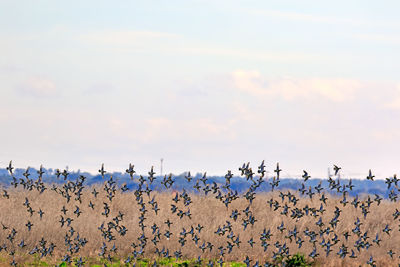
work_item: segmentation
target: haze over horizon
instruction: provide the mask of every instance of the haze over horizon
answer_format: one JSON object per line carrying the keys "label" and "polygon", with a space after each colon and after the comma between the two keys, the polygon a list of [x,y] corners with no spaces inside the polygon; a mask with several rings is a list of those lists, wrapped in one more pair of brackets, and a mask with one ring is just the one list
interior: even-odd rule
{"label": "haze over horizon", "polygon": [[10,160],[19,168],[35,167],[79,169],[95,173],[103,162],[109,171],[124,171],[130,162],[135,164],[137,173],[147,173],[151,166],[159,166],[160,158],[164,158],[164,173],[206,172],[210,175],[224,175],[228,169],[238,174],[237,167],[250,161],[254,171],[263,159],[270,173],[279,161],[283,176],[299,176],[306,169],[312,177],[327,177],[327,168],[336,164],[342,167],[342,176],[366,178],[369,168],[380,179],[400,173],[400,79],[398,75],[400,56],[400,3],[393,1],[382,3],[370,1],[336,1],[329,4],[318,1],[208,1],[137,1],[133,2],[83,1],[56,2],[47,0],[29,1],[0,1],[0,100],[0,168],[5,168]]}

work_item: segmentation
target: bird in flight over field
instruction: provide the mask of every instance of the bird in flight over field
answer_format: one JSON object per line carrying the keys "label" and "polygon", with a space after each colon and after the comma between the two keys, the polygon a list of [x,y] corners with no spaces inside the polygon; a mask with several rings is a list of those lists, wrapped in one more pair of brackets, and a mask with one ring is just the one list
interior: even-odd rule
{"label": "bird in flight over field", "polygon": [[279,168],[279,163],[277,163],[277,166],[275,170],[273,171],[277,173],[277,177],[279,180],[279,175],[282,170],[282,169]]}
{"label": "bird in flight over field", "polygon": [[336,176],[341,168],[342,167],[338,167],[337,165],[334,165],[335,176]]}
{"label": "bird in flight over field", "polygon": [[304,179],[304,183],[305,182],[312,176],[308,175],[308,172],[304,170],[303,169],[304,175],[303,173],[302,178]]}
{"label": "bird in flight over field", "polygon": [[99,173],[103,176],[102,177],[104,180],[104,175],[106,172],[104,169],[104,163],[103,163],[100,170],[99,169]]}
{"label": "bird in flight over field", "polygon": [[373,178],[376,176],[372,175],[371,169],[369,169],[369,173],[367,177],[365,178],[368,180],[374,181],[373,180]]}
{"label": "bird in flight over field", "polygon": [[14,167],[12,167],[12,161],[10,161],[9,164],[9,166],[5,169],[9,171],[11,175],[13,175],[13,171]]}

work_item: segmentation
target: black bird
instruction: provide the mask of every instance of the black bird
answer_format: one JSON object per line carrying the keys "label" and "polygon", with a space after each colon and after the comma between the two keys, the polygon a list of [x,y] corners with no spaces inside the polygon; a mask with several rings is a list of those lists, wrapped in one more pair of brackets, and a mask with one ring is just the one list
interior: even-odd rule
{"label": "black bird", "polygon": [[40,217],[41,220],[44,213],[41,209],[39,209],[38,213]]}
{"label": "black bird", "polygon": [[337,165],[334,165],[335,176],[336,176],[341,168],[342,167],[338,167]]}
{"label": "black bird", "polygon": [[24,248],[26,245],[24,241],[24,240],[23,238],[18,246],[21,248]]}
{"label": "black bird", "polygon": [[91,193],[95,196],[93,197],[97,198],[97,196],[99,192],[98,193],[94,187],[92,192]]}
{"label": "black bird", "polygon": [[303,173],[302,178],[304,179],[304,183],[305,182],[310,178],[312,177],[309,175],[308,176],[308,172],[304,170],[303,169]]}
{"label": "black bird", "polygon": [[104,175],[106,172],[104,169],[104,162],[98,172],[100,173],[103,179],[104,179]]}
{"label": "black bird", "polygon": [[149,171],[148,173],[150,177],[153,177],[155,173],[153,170],[154,168],[152,165],[151,169],[150,173]]}
{"label": "black bird", "polygon": [[374,200],[375,202],[376,200],[378,207],[383,199],[382,196],[381,198],[378,194],[375,194],[375,198]]}
{"label": "black bird", "polygon": [[13,176],[13,171],[14,167],[12,165],[12,161],[10,161],[9,164],[8,168],[7,166],[6,169],[7,170],[10,172],[11,176]]}
{"label": "black bird", "polygon": [[192,179],[191,174],[189,170],[186,176],[185,174],[185,178],[189,183]]}
{"label": "black bird", "polygon": [[315,246],[312,251],[309,255],[309,257],[311,257],[313,259],[319,255],[319,253],[317,253],[316,248]]}
{"label": "black bird", "polygon": [[353,258],[357,258],[357,255],[356,257],[355,253],[353,249],[351,251],[351,255],[348,257],[355,259]]}
{"label": "black bird", "polygon": [[279,163],[277,163],[277,166],[275,170],[273,171],[277,173],[277,177],[279,180],[280,172],[283,170],[279,168]]}
{"label": "black bird", "polygon": [[[3,230],[7,230],[9,228],[2,223],[0,224],[2,224],[2,228]],[[1,248],[0,250],[1,252]]]}
{"label": "black bird", "polygon": [[67,211],[68,211],[65,207],[64,205],[63,208],[62,207],[61,212],[65,213],[64,214],[65,216]]}
{"label": "black bird", "polygon": [[243,176],[247,171],[249,167],[249,163],[250,164],[248,161],[247,166],[244,162],[242,167],[239,167],[239,171],[241,171],[241,175]]}
{"label": "black bird", "polygon": [[379,246],[380,246],[381,239],[380,241],[379,236],[377,232],[375,239],[372,241],[375,243]]}
{"label": "black bird", "polygon": [[37,172],[39,176],[40,179],[44,173],[42,165],[40,165],[40,167],[38,171]]}
{"label": "black bird", "polygon": [[[61,174],[60,169],[57,168],[55,171],[55,174],[57,178],[58,180],[59,178],[62,173]],[[26,172],[27,173],[29,168],[29,166]],[[28,178],[27,176],[26,178]]]}
{"label": "black bird", "polygon": [[367,262],[368,265],[375,266],[376,262],[371,255],[370,258]]}
{"label": "black bird", "polygon": [[165,220],[165,223],[168,227],[169,229],[172,224],[173,224],[168,218],[166,222]]}
{"label": "black bird", "polygon": [[263,178],[265,174],[266,170],[265,171],[264,159],[260,165],[259,167],[258,165],[258,173],[261,174],[261,178]]}
{"label": "black bird", "polygon": [[27,180],[30,175],[29,171],[30,167],[28,166],[26,170],[23,174],[23,175]]}
{"label": "black bird", "polygon": [[28,231],[30,231],[32,226],[34,225],[29,221],[28,221],[26,225],[26,226],[28,229]]}
{"label": "black bird", "polygon": [[371,169],[369,169],[369,173],[367,177],[365,178],[368,180],[374,181],[373,180],[375,179],[372,179],[376,176],[372,175]]}
{"label": "black bird", "polygon": [[76,206],[76,208],[74,212],[74,214],[78,215],[76,216],[79,217],[82,212],[78,206]]}
{"label": "black bird", "polygon": [[250,263],[252,260],[251,261],[247,255],[246,258],[243,262],[246,264],[246,267],[249,267]]}
{"label": "black bird", "polygon": [[126,174],[127,172],[130,176],[133,181],[133,176],[135,172],[134,169],[134,164],[133,166],[130,162],[129,165],[128,169],[126,169]]}
{"label": "black bird", "polygon": [[69,174],[67,170],[65,168],[64,170],[61,174],[64,176],[64,180],[66,180]]}
{"label": "black bird", "polygon": [[393,249],[390,249],[387,253],[393,260],[393,255],[396,254],[396,253],[391,250]]}
{"label": "black bird", "polygon": [[387,223],[385,227],[382,231],[384,232],[390,236],[390,231],[393,229],[390,229],[388,224]]}

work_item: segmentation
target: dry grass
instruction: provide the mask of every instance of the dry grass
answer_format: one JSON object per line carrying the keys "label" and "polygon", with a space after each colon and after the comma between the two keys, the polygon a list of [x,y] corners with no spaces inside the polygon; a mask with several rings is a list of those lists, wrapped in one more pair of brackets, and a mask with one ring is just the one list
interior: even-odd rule
{"label": "dry grass", "polygon": [[[253,226],[249,225],[245,231],[243,227],[244,209],[250,204],[245,198],[241,197],[230,204],[228,208],[210,192],[208,196],[194,194],[190,194],[192,202],[189,206],[192,216],[191,220],[185,216],[181,219],[175,214],[171,214],[172,195],[168,192],[152,192],[149,198],[144,192],[143,199],[146,204],[145,234],[148,238],[143,257],[154,259],[156,246],[151,242],[153,235],[150,227],[155,223],[160,227],[161,240],[157,245],[158,249],[168,248],[172,257],[174,251],[181,250],[183,258],[193,259],[200,256],[205,259],[219,259],[218,247],[222,246],[227,247],[227,231],[223,237],[214,232],[227,221],[231,221],[233,234],[240,237],[241,243],[239,248],[235,246],[230,254],[225,253],[224,261],[242,261],[248,256],[253,260],[252,265],[257,259],[261,263],[270,260],[275,250],[274,242],[286,243],[292,254],[300,252],[307,256],[313,249],[303,231],[307,228],[318,233],[320,228],[315,224],[320,217],[305,216],[297,220],[290,218],[292,204],[280,198],[277,192],[258,194],[249,208],[257,221]],[[122,193],[119,189],[111,203],[106,197],[102,187],[96,187],[100,192],[96,199],[90,192],[93,188],[85,188],[82,197],[82,203],[73,199],[68,203],[56,192],[49,189],[40,195],[36,190],[28,191],[19,188],[8,190],[10,198],[0,197],[0,221],[10,229],[0,231],[0,246],[4,243],[8,245],[8,252],[14,248],[16,262],[22,263],[26,254],[43,238],[49,243],[53,242],[56,246],[52,259],[61,259],[66,253],[64,238],[70,227],[60,227],[61,209],[64,204],[68,210],[66,217],[74,219],[71,226],[83,237],[89,241],[74,257],[97,257],[104,240],[98,227],[105,221],[105,225],[121,212],[125,214],[122,223],[128,230],[124,237],[115,233],[116,240],[106,244],[110,248],[115,244],[118,249],[116,254],[121,258],[127,257],[134,250],[131,246],[132,242],[138,243],[138,237],[143,233],[138,225],[140,213],[135,195],[131,192]],[[324,248],[319,244],[322,240],[318,234],[316,246],[319,255],[314,264],[324,266],[354,266],[365,265],[372,254],[378,266],[398,266],[400,251],[400,236],[398,220],[394,220],[392,215],[399,203],[384,201],[378,206],[376,202],[372,204],[368,216],[364,219],[360,208],[356,209],[348,203],[344,208],[339,199],[329,195],[322,219],[326,227],[334,216],[335,205],[342,210],[338,224],[333,233],[323,236],[326,241],[333,238],[335,232],[341,240],[333,247],[329,257],[325,256]],[[354,244],[358,237],[352,232],[357,217],[363,222],[360,228],[362,233],[368,231],[369,241],[372,245],[368,250],[362,249],[355,259],[340,259],[337,253],[341,244],[348,246],[348,252],[352,249],[357,252]],[[198,235],[200,240],[196,247],[189,234],[186,238],[187,242],[183,248],[179,243],[179,234],[184,227],[187,231],[201,223],[205,228]],[[303,209],[306,205],[319,209],[321,203],[318,194],[312,199],[300,197],[294,192],[299,199],[296,207]],[[289,231],[296,226],[301,238],[305,241],[300,249],[286,237]],[[262,249],[259,237],[264,228],[271,230],[272,235],[267,252]],[[282,207],[275,211],[266,203],[271,197],[282,205],[289,203],[289,216],[281,215]],[[154,195],[160,210],[157,216],[148,203]],[[203,253],[199,247],[204,242],[211,242],[214,246],[213,250]],[[173,234],[169,240],[163,235],[168,228],[164,222],[168,219],[173,223],[170,230]],[[6,239],[13,227],[17,232],[13,245]],[[24,205],[25,197],[29,200],[35,213],[31,216]],[[110,203],[110,215],[106,217],[102,215],[104,202]],[[240,213],[236,222],[229,217],[236,208]],[[382,232],[387,223],[393,229],[390,236]],[[382,240],[379,246],[372,242],[377,232]],[[78,218],[73,212],[77,205],[83,212]],[[276,229],[283,221],[286,229],[283,233]],[[34,225],[29,233],[25,225],[29,220]],[[252,236],[256,243],[252,249],[247,242]],[[23,249],[17,246],[23,238],[27,246]],[[393,260],[386,253],[391,249],[396,253]],[[180,200],[177,205],[179,209],[188,210]],[[40,219],[37,211],[41,208],[44,212],[43,219]],[[351,235],[347,242],[343,235],[347,230]],[[95,204],[94,210],[88,207],[89,200]]]}

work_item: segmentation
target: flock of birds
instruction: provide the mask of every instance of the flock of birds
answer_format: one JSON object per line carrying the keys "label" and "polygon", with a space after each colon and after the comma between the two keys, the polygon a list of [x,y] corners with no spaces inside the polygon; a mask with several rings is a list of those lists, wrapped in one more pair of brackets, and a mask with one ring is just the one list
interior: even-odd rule
{"label": "flock of birds", "polygon": [[[261,233],[252,233],[250,240],[241,240],[239,234],[234,234],[233,225],[240,225],[243,231],[250,231],[258,220],[252,210],[252,204],[256,196],[257,189],[263,183],[270,183],[272,190],[279,189],[281,169],[277,163],[273,177],[266,179],[266,167],[263,160],[255,173],[248,162],[239,168],[240,175],[251,184],[244,194],[240,194],[231,188],[232,171],[227,171],[224,185],[208,181],[206,173],[200,178],[195,178],[188,172],[184,178],[189,182],[194,181],[193,192],[216,197],[228,210],[236,199],[244,198],[248,204],[246,208],[242,210],[231,208],[226,223],[212,230],[217,237],[226,237],[226,245],[217,247],[209,240],[202,240],[201,233],[205,226],[199,222],[178,233],[169,231],[175,219],[193,219],[190,207],[192,203],[191,193],[184,190],[173,196],[170,211],[170,217],[164,223],[168,230],[161,231],[161,225],[147,225],[146,220],[149,212],[154,212],[156,216],[160,210],[156,192],[150,187],[157,178],[166,189],[172,189],[175,181],[173,176],[156,177],[153,166],[147,176],[135,176],[134,165],[130,164],[126,171],[132,180],[136,180],[138,186],[133,191],[135,201],[140,208],[138,212],[138,229],[128,229],[124,224],[125,214],[120,211],[114,218],[111,214],[111,204],[117,191],[125,192],[130,191],[126,184],[119,187],[113,175],[108,175],[103,164],[98,171],[104,181],[103,192],[106,198],[100,208],[90,201],[88,207],[98,213],[104,221],[98,226],[103,242],[98,255],[111,262],[118,252],[115,243],[116,237],[126,235],[127,231],[138,231],[138,238],[131,245],[133,251],[123,260],[125,264],[134,266],[137,259],[142,258],[150,243],[154,245],[156,257],[181,259],[183,255],[182,250],[188,242],[192,242],[200,250],[196,263],[210,266],[223,265],[225,256],[246,243],[252,248],[260,245],[264,252],[273,250],[272,258],[263,263],[246,256],[243,260],[247,267],[274,266],[278,259],[287,258],[292,255],[288,244],[296,244],[297,250],[301,249],[304,243],[309,242],[313,248],[307,257],[317,259],[320,255],[354,259],[363,251],[367,251],[371,246],[380,246],[382,240],[390,238],[393,231],[393,224],[388,224],[372,233],[362,229],[363,221],[369,216],[371,205],[381,205],[383,198],[378,195],[361,199],[357,196],[349,200],[349,193],[354,187],[350,178],[346,183],[337,178],[329,177],[329,188],[323,188],[321,183],[313,187],[306,184],[311,177],[307,171],[303,171],[301,186],[298,190],[299,194],[279,192],[279,197],[269,199],[265,205],[272,211],[297,222],[306,217],[314,218],[319,231],[311,230],[307,227],[303,232],[296,225],[290,229],[284,220],[276,228],[284,237],[274,243],[271,241],[272,231],[266,226]],[[42,179],[44,172],[41,165],[38,171],[36,179],[30,178],[31,174],[28,166],[22,177],[15,177],[11,161],[7,168],[12,180],[10,187],[3,189],[3,201],[9,200],[13,188],[21,187],[25,190],[37,190],[40,194],[48,190],[53,190],[65,199],[65,204],[75,200],[75,209],[68,211],[64,205],[60,211],[59,227],[67,230],[64,241],[66,249],[61,261],[83,267],[85,260],[79,253],[90,240],[83,236],[74,229],[73,221],[84,212],[82,201],[85,185],[85,177],[81,175],[75,182],[68,179],[69,171],[56,169],[55,174],[58,179],[66,181],[60,185],[46,185]],[[52,256],[56,248],[54,243],[43,238],[36,244],[26,244],[24,239],[18,239],[18,231],[11,225],[2,224],[2,230],[8,234],[6,240],[0,240],[0,251],[6,251],[12,258],[11,265],[16,267],[15,251],[29,246],[29,254],[41,257]],[[342,209],[336,205],[332,219],[323,217],[325,211],[329,194],[325,194],[327,189],[340,195],[340,204],[343,208],[347,205],[361,212],[354,222],[354,227],[343,233],[336,232],[338,224],[347,219],[341,217]],[[385,179],[389,191],[389,201],[397,202],[399,190],[398,185],[399,179],[395,176]],[[170,251],[168,247],[158,247],[158,243],[163,239],[169,240],[172,235],[178,236],[181,249]],[[31,216],[36,212],[41,219],[46,216],[55,216],[40,209],[35,211],[26,197],[23,204]],[[300,198],[317,199],[320,208],[308,206],[302,207],[298,205]],[[216,252],[218,260],[204,259],[203,252]],[[30,233],[36,226],[28,219],[25,226]],[[396,208],[393,214],[393,222],[400,220],[400,211]],[[397,253],[391,249],[387,251],[387,257],[394,260]],[[375,266],[376,262],[372,254],[366,264]],[[366,179],[374,181],[374,176],[370,170]],[[341,168],[334,165],[335,176],[337,176]],[[94,189],[90,192],[96,199],[99,193]],[[355,237],[355,242],[348,243],[350,235]],[[147,227],[151,229],[151,236],[144,231]],[[153,266],[158,264],[155,260]]]}

